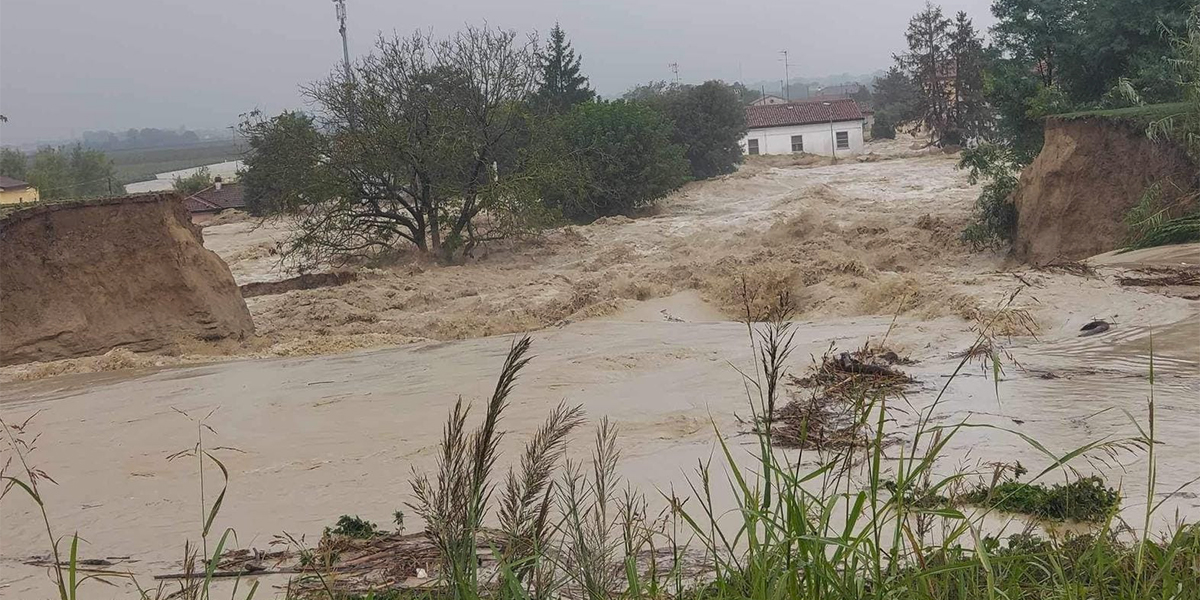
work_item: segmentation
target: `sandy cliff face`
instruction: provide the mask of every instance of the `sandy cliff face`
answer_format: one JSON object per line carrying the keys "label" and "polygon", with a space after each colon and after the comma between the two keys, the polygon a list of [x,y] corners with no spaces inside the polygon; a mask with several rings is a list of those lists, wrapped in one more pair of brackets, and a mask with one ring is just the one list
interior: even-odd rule
{"label": "sandy cliff face", "polygon": [[166,350],[186,339],[240,338],[253,333],[252,320],[227,265],[214,253],[204,248],[201,234],[176,196],[168,193],[47,205],[13,213],[0,221],[0,365],[102,353],[118,346],[140,351]]}
{"label": "sandy cliff face", "polygon": [[1115,120],[1092,118],[1072,120],[1049,120],[1046,125],[1044,147],[1033,163],[1022,173],[1014,201],[1018,212],[1018,228],[1013,250],[1016,258],[1030,263],[1042,263],[1057,260],[1077,260],[1119,248],[1125,238],[1126,230],[1123,220],[1129,209],[1138,204],[1146,188],[1152,183],[1162,182],[1163,200],[1170,204],[1179,197],[1180,191],[1194,185],[1198,170],[1181,149],[1169,143],[1150,141],[1143,131]]}

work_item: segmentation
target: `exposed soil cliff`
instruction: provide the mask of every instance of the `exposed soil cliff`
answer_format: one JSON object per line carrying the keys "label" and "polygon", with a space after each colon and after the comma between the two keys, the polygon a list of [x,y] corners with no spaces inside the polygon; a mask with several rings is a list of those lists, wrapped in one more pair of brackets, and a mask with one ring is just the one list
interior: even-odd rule
{"label": "exposed soil cliff", "polygon": [[227,265],[214,253],[204,248],[200,230],[194,226],[178,197],[170,193],[44,205],[13,213],[0,220],[0,356],[0,365],[102,353],[117,346],[139,351],[169,350],[178,342],[190,339],[240,338],[253,333],[253,322]]}
{"label": "exposed soil cliff", "polygon": [[1019,217],[1014,250],[1015,257],[1026,262],[1041,263],[1057,260],[1077,260],[1119,248],[1126,237],[1125,214],[1138,203],[1149,185],[1160,181],[1165,205],[1174,204],[1182,191],[1195,185],[1198,168],[1181,149],[1170,143],[1150,141],[1143,130],[1118,120],[1092,117],[1072,120],[1052,119],[1046,123],[1044,147],[1036,159],[1022,174],[1014,200]]}

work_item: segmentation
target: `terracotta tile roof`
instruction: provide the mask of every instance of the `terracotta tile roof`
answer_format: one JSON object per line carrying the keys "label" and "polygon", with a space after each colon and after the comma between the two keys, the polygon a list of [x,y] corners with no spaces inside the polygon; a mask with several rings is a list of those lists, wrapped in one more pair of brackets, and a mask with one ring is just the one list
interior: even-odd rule
{"label": "terracotta tile roof", "polygon": [[0,189],[6,190],[11,189],[23,189],[32,187],[29,183],[6,176],[0,175]]}
{"label": "terracotta tile roof", "polygon": [[231,208],[244,209],[245,205],[243,188],[240,183],[235,182],[231,183],[224,183],[219,190],[212,186],[184,199],[184,205],[190,212],[195,213],[215,212]]}
{"label": "terracotta tile roof", "polygon": [[788,104],[750,106],[746,108],[747,127],[751,129],[820,123],[862,120],[864,117],[856,102],[851,99],[830,100],[828,107],[822,102],[795,102]]}

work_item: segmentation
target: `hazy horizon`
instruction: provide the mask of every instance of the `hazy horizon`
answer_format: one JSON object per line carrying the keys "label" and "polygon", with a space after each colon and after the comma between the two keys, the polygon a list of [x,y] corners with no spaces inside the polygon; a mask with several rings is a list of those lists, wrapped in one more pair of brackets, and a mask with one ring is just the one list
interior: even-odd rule
{"label": "hazy horizon", "polygon": [[[10,121],[0,126],[0,144],[11,145],[76,138],[86,130],[122,131],[132,127],[219,129],[235,124],[239,114],[257,108],[270,114],[305,106],[298,87],[325,76],[342,58],[333,3],[328,0],[266,0],[249,5],[235,0],[81,3],[58,0],[2,0],[0,7],[0,110]],[[785,76],[780,50],[789,50],[790,77],[816,79],[839,74],[861,75],[889,67],[892,53],[902,50],[907,20],[924,6],[924,0],[870,0],[814,1],[805,5],[769,0],[753,5],[666,0],[648,5],[622,0],[601,5],[564,8],[544,0],[520,0],[500,6],[483,0],[413,6],[380,0],[346,0],[351,58],[369,53],[379,32],[406,34],[419,28],[445,36],[469,22],[543,34],[558,21],[583,59],[583,70],[600,95],[611,98],[642,82],[672,79],[669,63],[678,63],[681,81],[779,82]],[[990,0],[955,0],[940,3],[947,15],[964,9],[982,32],[991,25]]]}

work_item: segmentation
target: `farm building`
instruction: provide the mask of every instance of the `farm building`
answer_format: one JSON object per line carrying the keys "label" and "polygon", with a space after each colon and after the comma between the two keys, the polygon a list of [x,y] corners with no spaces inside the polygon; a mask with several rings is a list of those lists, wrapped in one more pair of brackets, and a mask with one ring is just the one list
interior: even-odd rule
{"label": "farm building", "polygon": [[747,132],[741,143],[743,151],[748,155],[769,154],[807,153],[828,156],[847,156],[860,153],[863,149],[864,116],[854,99],[838,99],[823,101],[799,102],[772,105],[750,106],[746,108]]}

